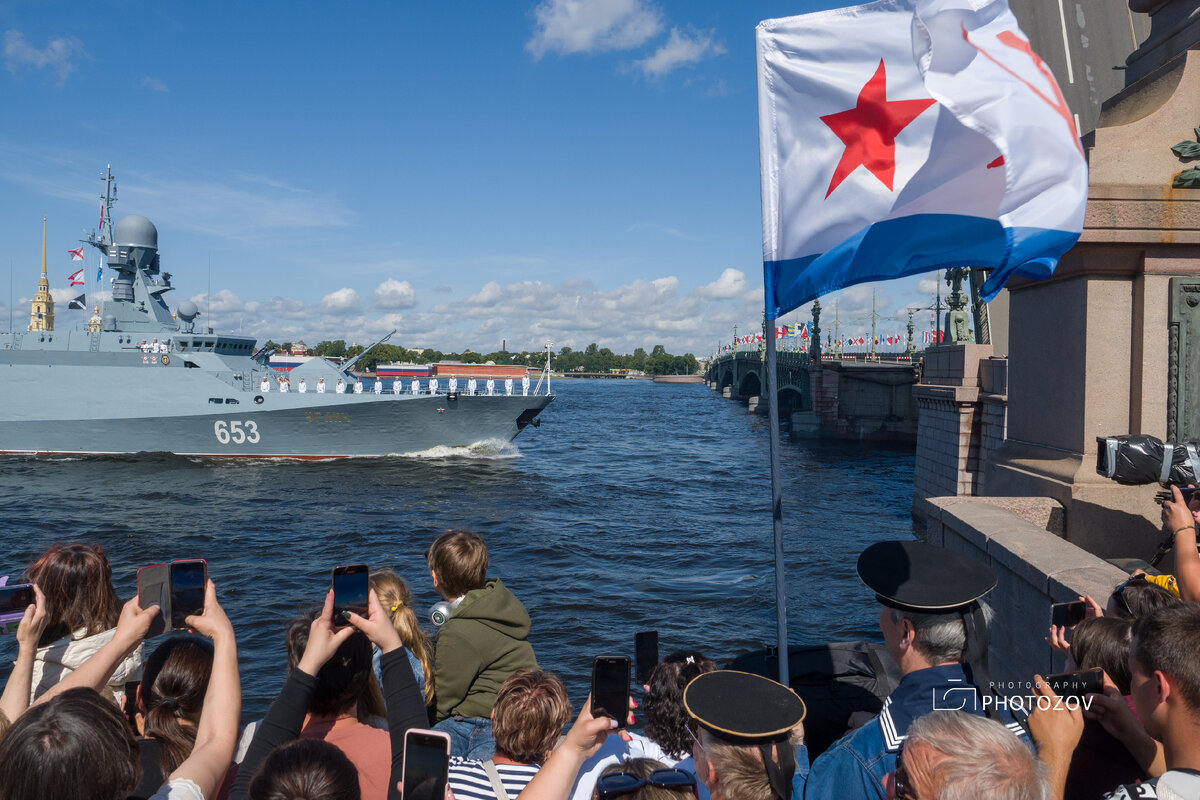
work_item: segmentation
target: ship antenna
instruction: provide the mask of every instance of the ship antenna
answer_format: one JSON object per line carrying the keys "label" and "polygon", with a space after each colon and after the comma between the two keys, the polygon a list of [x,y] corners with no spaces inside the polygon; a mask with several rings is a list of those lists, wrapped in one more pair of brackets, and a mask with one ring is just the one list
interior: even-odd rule
{"label": "ship antenna", "polygon": [[117,189],[114,176],[111,171],[111,163],[106,166],[105,183],[105,193],[102,197],[103,208],[100,236],[102,244],[107,245],[113,243],[113,230],[112,207],[117,198]]}

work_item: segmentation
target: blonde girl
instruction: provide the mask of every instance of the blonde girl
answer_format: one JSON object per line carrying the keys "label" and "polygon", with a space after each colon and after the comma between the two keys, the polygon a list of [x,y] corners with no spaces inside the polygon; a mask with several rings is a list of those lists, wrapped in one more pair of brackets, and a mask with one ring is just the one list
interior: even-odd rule
{"label": "blonde girl", "polygon": [[[391,570],[384,570],[370,574],[370,584],[390,618],[406,649],[417,682],[422,691],[426,705],[432,704],[434,695],[434,680],[430,641],[424,632],[419,628],[416,615],[413,610],[411,593],[405,581]],[[378,672],[378,650],[375,659]]]}

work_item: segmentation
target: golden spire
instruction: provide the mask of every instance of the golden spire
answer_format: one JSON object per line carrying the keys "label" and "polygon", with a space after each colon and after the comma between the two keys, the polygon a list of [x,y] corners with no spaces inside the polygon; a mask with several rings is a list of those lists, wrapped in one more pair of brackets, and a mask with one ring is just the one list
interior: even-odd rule
{"label": "golden spire", "polygon": [[28,331],[53,331],[54,323],[54,306],[53,299],[50,293],[47,274],[47,266],[46,225],[47,215],[43,216],[43,242],[41,272],[38,289],[31,303],[31,321]]}

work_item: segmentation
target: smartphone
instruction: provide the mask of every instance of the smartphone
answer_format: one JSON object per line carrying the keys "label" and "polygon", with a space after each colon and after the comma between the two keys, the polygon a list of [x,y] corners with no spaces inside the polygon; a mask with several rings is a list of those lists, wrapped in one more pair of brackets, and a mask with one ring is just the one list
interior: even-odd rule
{"label": "smartphone", "polygon": [[1087,605],[1085,601],[1070,601],[1072,602],[1056,603],[1051,606],[1051,624],[1060,627],[1073,628],[1081,622],[1086,616]]}
{"label": "smartphone", "polygon": [[1098,694],[1103,692],[1103,669],[1096,669],[1053,675],[1045,678],[1046,683],[1063,699],[1074,698],[1082,702],[1083,697],[1088,694]]}
{"label": "smartphone", "polygon": [[1179,486],[1178,488],[1181,494],[1184,503],[1189,504],[1199,489],[1195,487],[1187,487]]}
{"label": "smartphone", "polygon": [[177,629],[187,629],[186,616],[203,614],[207,578],[206,563],[203,559],[174,560],[169,564],[170,610],[171,627]]}
{"label": "smartphone", "polygon": [[659,660],[658,641],[657,631],[642,631],[635,633],[635,674],[638,685],[645,685],[649,682],[650,673]]}
{"label": "smartphone", "polygon": [[444,800],[447,786],[450,751],[450,739],[448,734],[438,731],[419,729],[410,729],[405,733],[402,772],[403,796],[405,800]]}
{"label": "smartphone", "polygon": [[593,716],[607,716],[617,721],[617,728],[626,728],[629,710],[630,688],[630,659],[625,656],[596,656],[593,663],[592,682],[592,702],[591,709]]}
{"label": "smartphone", "polygon": [[160,612],[152,622],[147,632],[147,637],[159,636],[170,629],[170,574],[169,565],[164,563],[140,568],[137,573],[137,582],[139,605],[144,609],[157,604]]}
{"label": "smartphone", "polygon": [[341,612],[348,610],[365,617],[368,612],[369,568],[364,564],[335,567],[332,574],[332,586],[334,594],[334,625],[348,625]]}
{"label": "smartphone", "polygon": [[23,617],[28,606],[35,604],[36,599],[32,584],[14,584],[7,586],[0,587],[0,624],[5,624],[11,622],[19,622]]}

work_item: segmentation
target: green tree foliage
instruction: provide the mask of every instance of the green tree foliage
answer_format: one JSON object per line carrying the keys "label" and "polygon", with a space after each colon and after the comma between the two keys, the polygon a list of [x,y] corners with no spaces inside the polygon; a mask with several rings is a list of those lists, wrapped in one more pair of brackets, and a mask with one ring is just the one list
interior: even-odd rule
{"label": "green tree foliage", "polygon": [[[606,373],[613,369],[639,370],[651,374],[694,374],[697,370],[697,361],[691,353],[678,356],[667,353],[663,345],[656,345],[649,356],[641,346],[631,355],[614,353],[611,349],[593,343],[582,351],[575,351],[565,346],[552,358],[552,369],[563,372]],[[405,363],[426,364],[447,361],[474,363],[516,364],[539,368],[545,365],[545,351],[525,351],[517,352],[499,351],[483,354],[468,350],[462,353],[450,353],[429,349],[419,351],[383,343],[374,348],[356,363],[355,371],[373,372],[379,363]],[[337,358],[352,358],[362,352],[364,347],[360,345],[347,346],[344,340],[321,341],[311,351],[314,355]]]}

